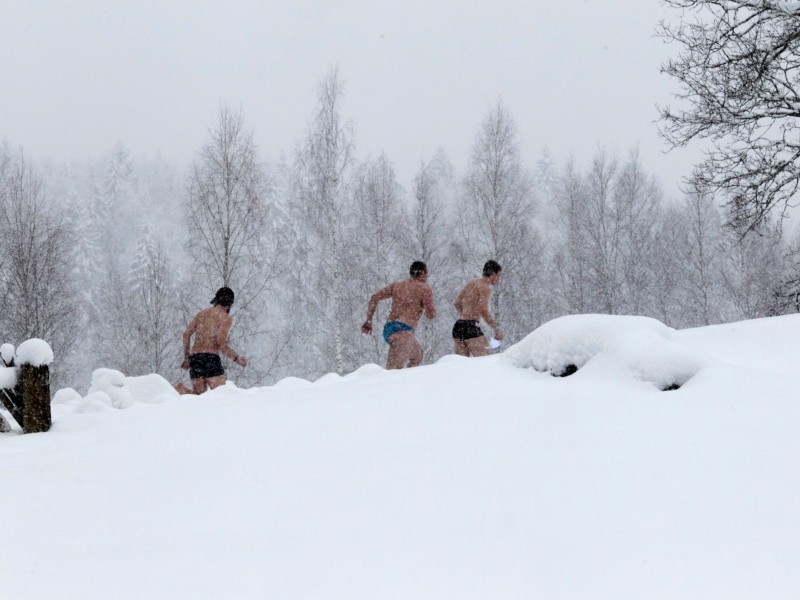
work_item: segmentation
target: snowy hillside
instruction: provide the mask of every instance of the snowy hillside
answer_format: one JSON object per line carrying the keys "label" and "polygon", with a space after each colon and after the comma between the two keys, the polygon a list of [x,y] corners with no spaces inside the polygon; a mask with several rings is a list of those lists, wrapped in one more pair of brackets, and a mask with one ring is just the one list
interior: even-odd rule
{"label": "snowy hillside", "polygon": [[[583,315],[550,322],[504,353],[477,360],[448,356],[431,366],[392,373],[370,364],[345,377],[329,375],[313,383],[290,378],[271,387],[245,390],[229,385],[198,397],[178,397],[161,377],[126,378],[101,370],[85,396],[61,389],[53,404],[54,428],[46,434],[0,433],[0,541],[0,599],[320,599],[451,598],[455,599],[796,598],[800,584],[800,315],[677,331],[651,319]],[[579,369],[569,377],[551,376],[571,363]]]}

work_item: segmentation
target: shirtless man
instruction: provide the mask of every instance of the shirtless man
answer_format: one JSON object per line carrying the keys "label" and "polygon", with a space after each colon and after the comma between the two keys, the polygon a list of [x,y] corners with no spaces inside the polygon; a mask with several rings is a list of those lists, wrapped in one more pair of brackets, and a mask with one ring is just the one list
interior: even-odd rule
{"label": "shirtless man", "polygon": [[432,320],[436,315],[431,287],[427,284],[427,268],[424,262],[416,261],[410,266],[410,278],[392,283],[373,294],[368,303],[367,318],[361,328],[363,334],[372,334],[372,318],[380,301],[391,298],[392,302],[389,314],[383,330],[383,336],[389,347],[386,369],[397,369],[421,365],[424,351],[413,333],[424,310],[427,317]]}
{"label": "shirtless man", "polygon": [[[201,310],[189,323],[183,334],[184,359],[181,368],[189,370],[192,386],[192,391],[180,382],[175,388],[182,394],[199,394],[224,384],[226,380],[220,357],[220,351],[244,368],[247,363],[246,359],[232,350],[228,344],[228,335],[232,325],[232,319],[228,312],[234,301],[234,293],[229,287],[221,287],[211,302],[211,307]],[[194,343],[190,350],[191,337],[194,336]]]}
{"label": "shirtless man", "polygon": [[455,353],[462,356],[487,356],[487,340],[479,324],[481,317],[494,331],[494,336],[499,342],[504,336],[497,323],[492,317],[489,311],[490,286],[498,285],[502,268],[495,260],[489,260],[484,265],[482,278],[470,281],[459,294],[454,304],[460,316],[453,328],[452,334],[454,341]]}

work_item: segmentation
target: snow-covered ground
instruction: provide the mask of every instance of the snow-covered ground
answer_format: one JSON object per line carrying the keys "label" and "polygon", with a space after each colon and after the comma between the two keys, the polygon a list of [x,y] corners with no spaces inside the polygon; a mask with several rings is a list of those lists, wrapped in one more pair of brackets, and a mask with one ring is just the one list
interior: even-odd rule
{"label": "snow-covered ground", "polygon": [[[313,383],[291,378],[270,387],[244,390],[228,385],[199,397],[179,396],[157,375],[129,379],[109,370],[98,371],[86,396],[63,389],[54,398],[52,431],[42,434],[0,433],[0,598],[19,599],[443,599],[653,599],[790,599],[800,592],[800,315],[675,331],[652,319],[585,315],[554,320],[503,353],[478,360],[447,356],[434,365],[392,373],[370,364],[345,377],[329,375]],[[579,370],[568,378],[551,376],[571,363]]]}

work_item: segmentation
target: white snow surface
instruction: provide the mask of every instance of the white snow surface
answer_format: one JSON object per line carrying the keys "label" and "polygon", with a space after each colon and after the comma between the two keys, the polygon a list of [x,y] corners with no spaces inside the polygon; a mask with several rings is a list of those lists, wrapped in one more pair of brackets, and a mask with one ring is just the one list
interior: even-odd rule
{"label": "white snow surface", "polygon": [[[330,374],[315,382],[290,377],[270,387],[240,389],[231,383],[198,397],[177,395],[159,375],[131,378],[107,369],[94,374],[89,394],[60,389],[53,401],[54,424],[50,432],[24,435],[17,430],[0,434],[0,495],[4,552],[0,553],[0,597],[28,599],[411,598],[497,599],[796,598],[800,583],[800,315],[676,331],[650,319],[583,315],[549,322],[503,354],[477,359],[446,356],[433,365],[391,373],[369,364],[346,376]],[[546,371],[568,363],[580,367],[572,377],[553,377]],[[684,379],[678,390],[660,392],[659,385]]]}

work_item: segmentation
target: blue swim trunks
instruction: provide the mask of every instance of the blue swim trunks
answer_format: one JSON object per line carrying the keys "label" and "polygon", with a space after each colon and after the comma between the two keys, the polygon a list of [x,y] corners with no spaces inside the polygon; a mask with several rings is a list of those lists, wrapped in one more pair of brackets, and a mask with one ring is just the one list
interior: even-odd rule
{"label": "blue swim trunks", "polygon": [[407,331],[414,332],[414,328],[413,328],[406,324],[398,321],[386,322],[383,331],[383,336],[387,344],[391,343],[389,339],[391,335],[397,332],[403,331]]}

